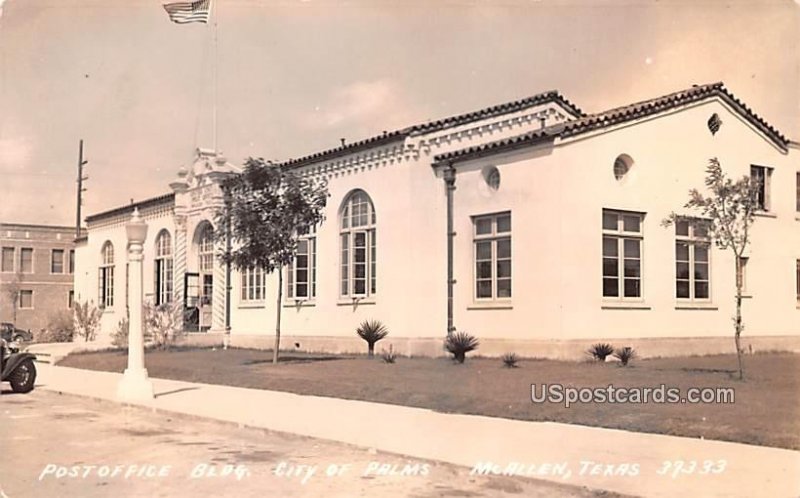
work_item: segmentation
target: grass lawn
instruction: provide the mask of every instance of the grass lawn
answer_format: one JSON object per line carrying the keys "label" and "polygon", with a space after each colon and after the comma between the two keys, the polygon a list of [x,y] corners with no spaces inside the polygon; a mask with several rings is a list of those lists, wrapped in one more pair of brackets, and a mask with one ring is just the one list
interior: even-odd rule
{"label": "grass lawn", "polygon": [[[150,376],[155,377],[405,405],[442,411],[539,421],[554,421],[656,433],[732,441],[800,450],[800,355],[787,353],[756,354],[745,357],[746,381],[734,380],[735,355],[724,355],[637,360],[625,369],[611,363],[583,363],[549,360],[521,360],[517,369],[504,368],[500,359],[468,358],[466,364],[458,365],[445,358],[398,358],[396,364],[385,364],[378,358],[332,356],[285,353],[282,364],[272,365],[270,351],[238,349],[223,350],[188,349],[147,352],[146,363]],[[680,388],[682,396],[691,387],[735,387],[735,404],[575,404],[568,408],[561,404],[535,404],[530,401],[532,383],[585,387],[657,387],[661,385]],[[115,351],[72,354],[61,361],[59,365],[88,369],[122,372],[126,365],[126,353]]]}

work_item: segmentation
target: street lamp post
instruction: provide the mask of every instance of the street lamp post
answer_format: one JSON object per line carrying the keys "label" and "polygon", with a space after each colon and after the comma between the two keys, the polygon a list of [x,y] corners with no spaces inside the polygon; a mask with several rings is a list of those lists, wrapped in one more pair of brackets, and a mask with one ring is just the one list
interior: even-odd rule
{"label": "street lamp post", "polygon": [[128,242],[129,284],[129,309],[128,362],[127,367],[119,384],[117,394],[120,399],[130,401],[141,401],[154,399],[154,392],[152,383],[149,379],[144,362],[144,350],[142,281],[143,244],[147,235],[147,225],[141,218],[136,207],[130,221],[125,225]]}

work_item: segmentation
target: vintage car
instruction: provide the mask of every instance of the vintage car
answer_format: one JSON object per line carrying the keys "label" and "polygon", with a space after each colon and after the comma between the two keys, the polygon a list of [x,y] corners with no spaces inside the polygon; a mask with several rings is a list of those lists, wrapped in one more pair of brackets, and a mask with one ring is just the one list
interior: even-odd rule
{"label": "vintage car", "polygon": [[12,323],[2,322],[0,325],[0,337],[8,342],[29,342],[33,340],[32,332],[16,328]]}

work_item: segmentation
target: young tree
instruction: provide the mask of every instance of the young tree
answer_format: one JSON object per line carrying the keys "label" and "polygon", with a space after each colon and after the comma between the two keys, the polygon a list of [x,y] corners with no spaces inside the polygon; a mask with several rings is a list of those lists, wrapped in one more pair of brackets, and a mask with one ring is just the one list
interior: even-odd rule
{"label": "young tree", "polygon": [[705,183],[708,193],[704,195],[694,188],[689,193],[689,201],[683,206],[696,212],[698,217],[686,218],[673,213],[663,222],[663,226],[671,226],[680,219],[688,221],[692,225],[705,230],[718,248],[725,250],[729,250],[733,253],[735,264],[736,300],[736,310],[733,320],[735,333],[734,337],[738,363],[739,379],[744,379],[744,373],[741,343],[740,339],[744,326],[742,318],[743,256],[750,241],[749,236],[755,213],[759,208],[759,194],[761,186],[757,180],[745,176],[736,181],[726,177],[717,158],[711,158],[707,167]]}
{"label": "young tree", "polygon": [[243,173],[229,179],[224,183],[225,205],[216,212],[216,223],[220,229],[215,231],[215,236],[226,243],[229,236],[232,250],[223,252],[220,257],[224,263],[229,263],[238,270],[253,268],[263,268],[268,274],[277,270],[276,330],[273,357],[273,364],[278,362],[281,326],[281,306],[283,286],[282,268],[293,261],[296,253],[298,232],[303,228],[312,227],[324,220],[323,210],[326,204],[328,195],[326,182],[301,177],[288,169],[266,162],[261,158],[248,158]]}
{"label": "young tree", "polygon": [[145,340],[152,340],[155,346],[161,349],[167,349],[183,336],[183,322],[184,310],[180,303],[173,301],[174,302],[157,305],[147,301],[144,306]]}
{"label": "young tree", "polygon": [[100,320],[102,315],[102,311],[89,301],[82,303],[75,301],[73,311],[75,327],[75,333],[87,342],[95,339],[97,330],[100,324]]}
{"label": "young tree", "polygon": [[17,318],[17,313],[19,306],[21,287],[21,281],[22,279],[21,274],[18,270],[8,282],[4,284],[4,292],[6,295],[12,311],[12,322],[16,324]]}

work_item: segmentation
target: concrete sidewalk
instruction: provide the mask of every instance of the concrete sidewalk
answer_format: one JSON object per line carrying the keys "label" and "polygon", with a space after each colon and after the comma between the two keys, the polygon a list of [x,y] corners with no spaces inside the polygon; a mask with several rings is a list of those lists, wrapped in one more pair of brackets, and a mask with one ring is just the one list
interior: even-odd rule
{"label": "concrete sidewalk", "polygon": [[[648,434],[547,422],[530,422],[478,416],[439,413],[424,409],[262,390],[154,379],[156,399],[142,404],[156,409],[209,418],[255,427],[337,441],[413,457],[447,462],[472,468],[481,463],[499,472],[508,469],[540,479],[633,495],[666,497],[687,496],[800,497],[800,452],[734,443]],[[120,374],[41,365],[37,388],[115,401]],[[555,465],[546,475],[530,472],[532,464],[542,471],[545,464]],[[628,475],[603,476],[607,464],[615,464],[614,471]],[[659,474],[666,462],[674,462],[666,475]],[[677,460],[683,461],[684,471],[673,472]],[[706,461],[713,472],[701,473]],[[689,473],[692,460],[696,463],[697,469]]]}
{"label": "concrete sidewalk", "polygon": [[63,358],[72,353],[84,351],[93,351],[100,350],[112,347],[111,342],[93,341],[74,341],[76,342],[53,343],[26,343],[21,345],[21,349],[37,355],[37,361],[41,363],[46,363],[55,364]]}

